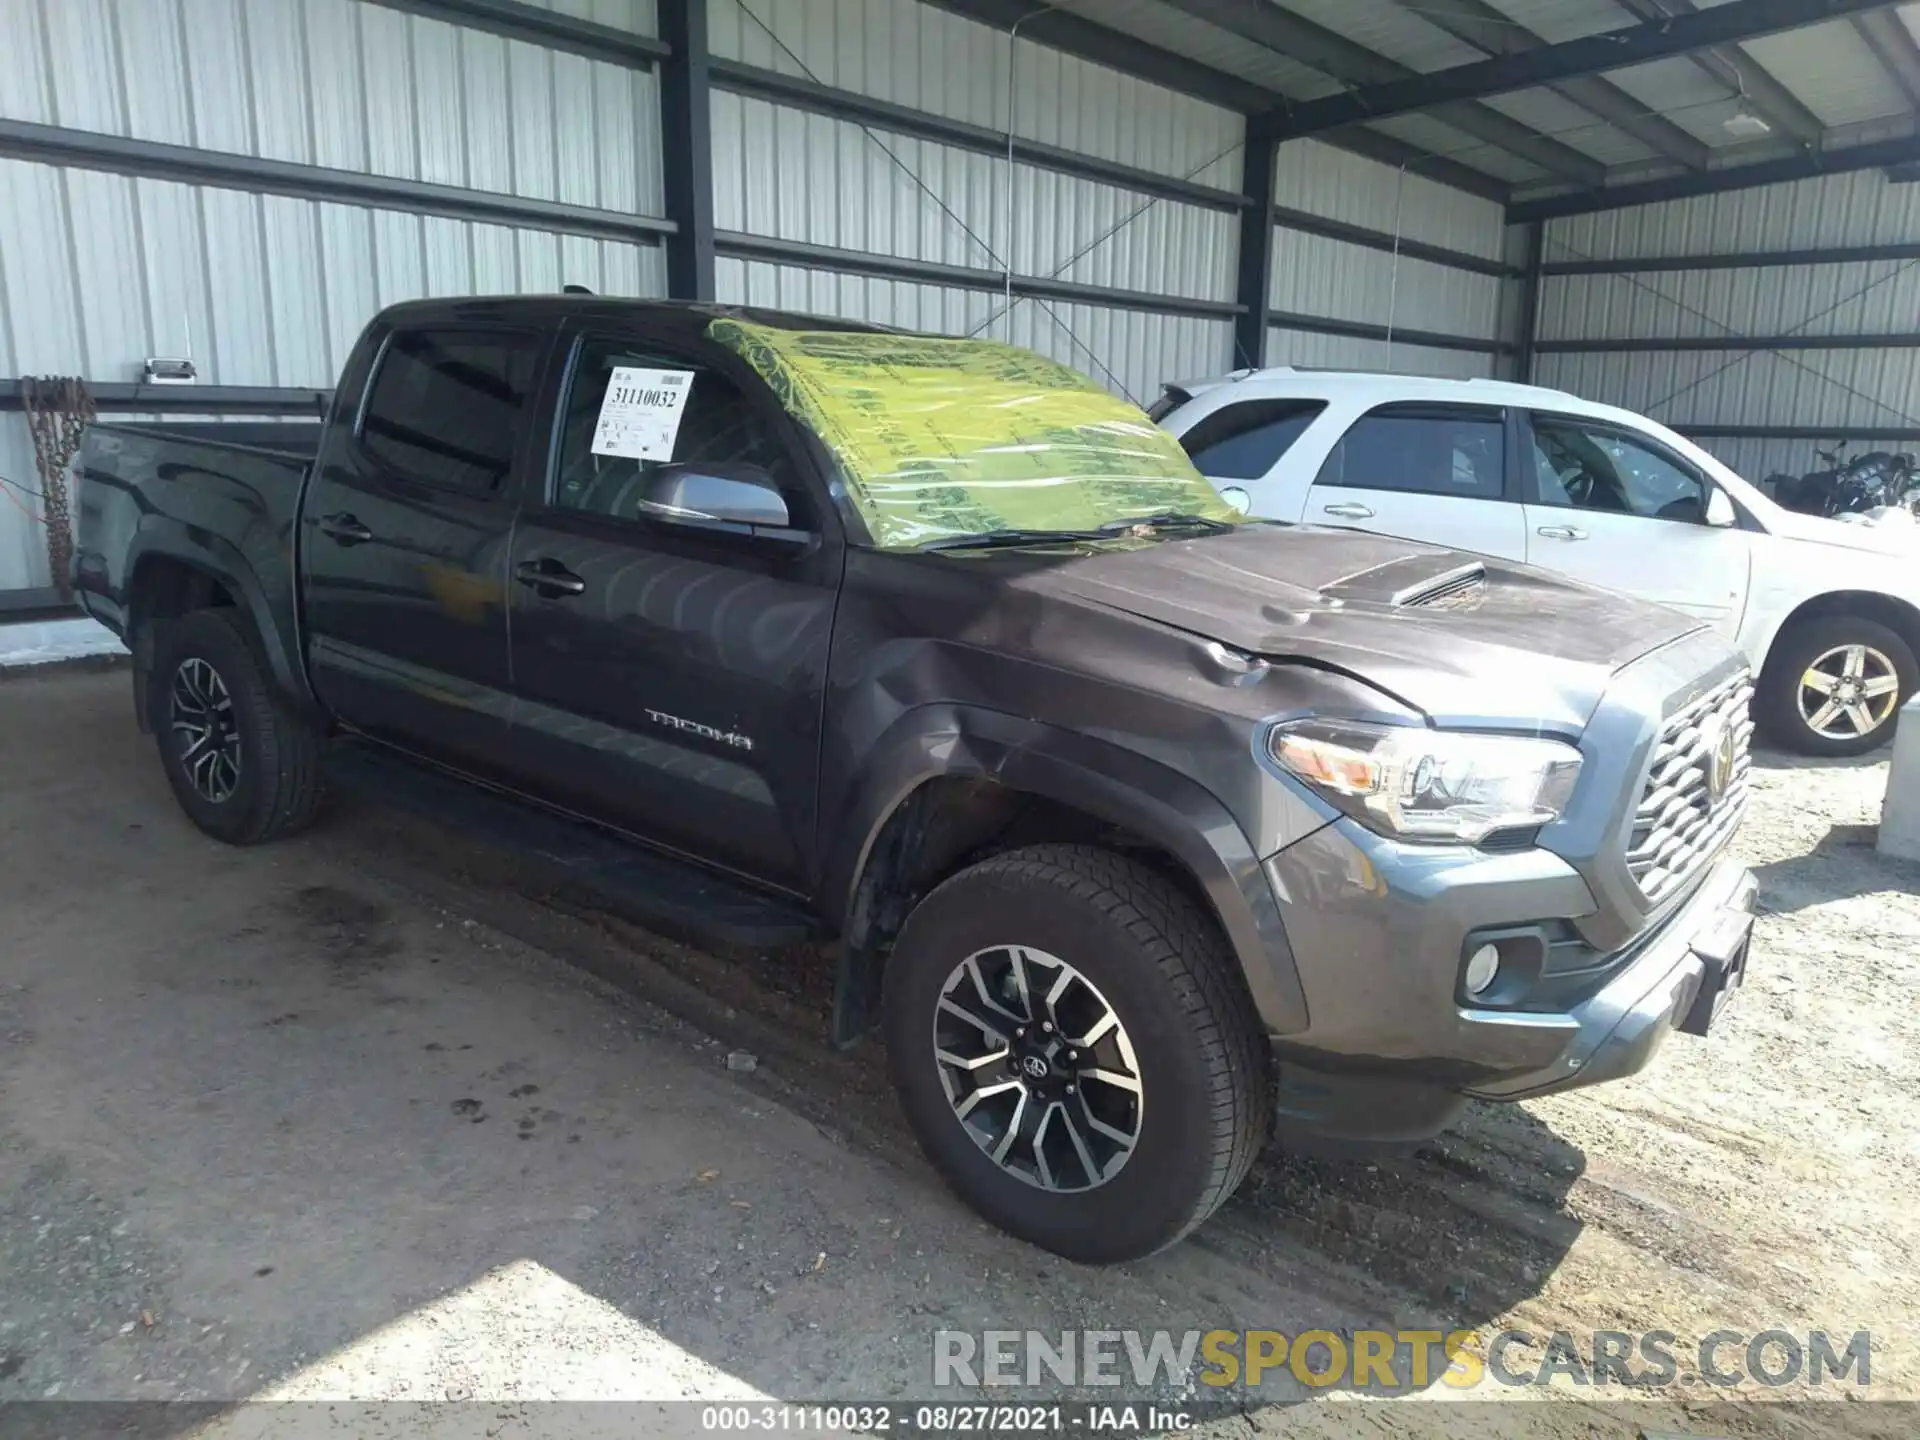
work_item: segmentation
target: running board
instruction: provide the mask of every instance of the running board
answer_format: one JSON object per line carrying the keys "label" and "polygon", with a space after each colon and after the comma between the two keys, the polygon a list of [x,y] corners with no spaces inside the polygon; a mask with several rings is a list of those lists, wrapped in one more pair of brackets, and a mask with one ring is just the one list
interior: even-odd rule
{"label": "running board", "polygon": [[328,782],[375,803],[393,805],[487,845],[528,856],[552,872],[556,880],[577,886],[609,911],[644,927],[699,946],[752,950],[776,949],[805,942],[814,930],[809,916],[799,907],[712,872],[632,843],[589,823],[577,821],[368,742],[350,741],[331,746],[325,763]]}

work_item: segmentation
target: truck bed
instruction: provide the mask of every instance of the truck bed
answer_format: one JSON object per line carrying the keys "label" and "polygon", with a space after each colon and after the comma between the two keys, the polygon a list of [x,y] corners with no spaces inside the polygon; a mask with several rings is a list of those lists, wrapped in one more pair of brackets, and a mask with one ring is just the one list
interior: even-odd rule
{"label": "truck bed", "polygon": [[129,424],[98,423],[88,426],[78,463],[74,576],[76,594],[87,612],[126,639],[128,608],[148,554],[160,565],[188,563],[220,583],[260,621],[261,637],[277,670],[295,695],[304,690],[295,637],[294,528],[302,490],[323,429],[319,422],[182,422]]}

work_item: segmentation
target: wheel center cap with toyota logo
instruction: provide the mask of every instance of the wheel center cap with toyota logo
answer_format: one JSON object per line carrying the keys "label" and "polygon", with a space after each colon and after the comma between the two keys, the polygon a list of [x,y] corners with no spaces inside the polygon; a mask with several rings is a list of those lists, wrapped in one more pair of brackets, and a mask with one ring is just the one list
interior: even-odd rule
{"label": "wheel center cap with toyota logo", "polygon": [[1718,802],[1724,795],[1731,783],[1737,758],[1736,738],[1732,727],[1723,719],[1716,717],[1703,726],[1706,755],[1706,788],[1711,801]]}
{"label": "wheel center cap with toyota logo", "polygon": [[1051,1068],[1048,1061],[1044,1057],[1037,1055],[1027,1055],[1022,1062],[1022,1069],[1026,1076],[1035,1080],[1045,1079],[1050,1073]]}

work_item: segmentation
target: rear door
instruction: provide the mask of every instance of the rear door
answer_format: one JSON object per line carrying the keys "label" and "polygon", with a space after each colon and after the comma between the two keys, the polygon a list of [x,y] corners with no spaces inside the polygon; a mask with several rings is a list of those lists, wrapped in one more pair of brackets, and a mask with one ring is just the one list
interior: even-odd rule
{"label": "rear door", "polygon": [[[663,339],[639,330],[584,332],[573,345],[548,473],[530,477],[509,565],[518,747],[524,762],[538,770],[543,796],[658,844],[715,861],[762,881],[798,889],[813,830],[823,688],[843,551],[838,525],[819,479],[799,453],[798,432],[765,387],[718,346]],[[678,424],[666,441],[673,464],[757,465],[780,483],[795,534],[777,540],[653,514],[640,504],[643,479],[659,462],[596,452],[596,432],[616,369],[646,371],[642,384],[688,389]]]}
{"label": "rear door", "polygon": [[535,397],[547,342],[539,332],[464,325],[392,331],[381,346],[350,434],[326,447],[303,509],[300,539],[305,578],[304,614],[313,683],[325,706],[353,727],[464,768],[498,772],[504,764],[510,698],[505,566],[515,504],[514,473],[531,448]]}
{"label": "rear door", "polygon": [[1518,561],[1526,559],[1525,521],[1517,492],[1508,480],[1508,436],[1505,412],[1499,407],[1422,403],[1399,403],[1377,406],[1356,420],[1329,452],[1309,490],[1302,520],[1307,523],[1346,526]]}
{"label": "rear door", "polygon": [[1305,486],[1288,486],[1280,472],[1282,459],[1326,409],[1326,401],[1306,398],[1274,397],[1238,400],[1211,411],[1177,436],[1194,464],[1234,508],[1259,517],[1298,522],[1305,499]]}
{"label": "rear door", "polygon": [[1534,411],[1524,422],[1522,447],[1530,562],[1585,581],[1663,603],[1709,621],[1731,637],[1739,624],[1749,580],[1752,541],[1743,529],[1709,527],[1705,517],[1712,481],[1651,437],[1595,419]]}

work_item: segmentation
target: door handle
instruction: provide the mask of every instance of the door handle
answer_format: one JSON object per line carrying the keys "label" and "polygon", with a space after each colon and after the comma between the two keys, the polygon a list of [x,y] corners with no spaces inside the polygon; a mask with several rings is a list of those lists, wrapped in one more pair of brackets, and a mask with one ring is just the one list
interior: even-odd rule
{"label": "door handle", "polygon": [[1375,513],[1372,509],[1362,504],[1350,502],[1336,504],[1323,506],[1324,513],[1344,518],[1372,518]]}
{"label": "door handle", "polygon": [[522,562],[515,568],[515,577],[518,582],[549,598],[580,595],[586,590],[586,581],[555,560],[549,558]]}
{"label": "door handle", "polygon": [[369,542],[375,538],[373,532],[350,513],[342,512],[321,517],[317,527],[330,538],[342,545],[349,546]]}
{"label": "door handle", "polygon": [[1537,533],[1543,537],[1571,541],[1585,540],[1588,534],[1585,530],[1570,526],[1543,526],[1537,528]]}

